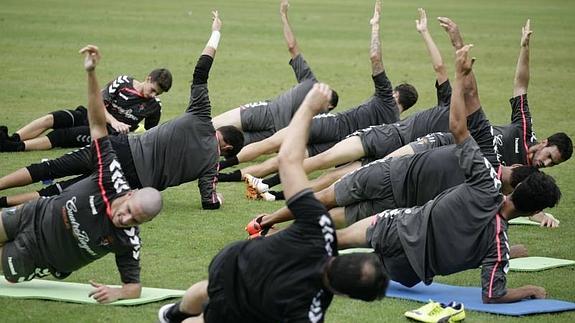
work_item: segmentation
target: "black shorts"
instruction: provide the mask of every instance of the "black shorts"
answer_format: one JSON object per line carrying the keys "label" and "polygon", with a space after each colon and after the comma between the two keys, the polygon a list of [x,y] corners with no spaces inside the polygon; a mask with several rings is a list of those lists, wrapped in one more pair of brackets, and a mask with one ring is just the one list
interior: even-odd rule
{"label": "black shorts", "polygon": [[44,265],[40,265],[38,250],[39,250],[35,234],[35,225],[34,221],[35,217],[29,212],[34,210],[27,204],[19,207],[2,209],[1,214],[1,218],[8,240],[2,249],[2,266],[4,275],[7,281],[15,283],[19,282],[28,281],[32,279],[46,276],[50,274],[50,270]]}
{"label": "black shorts", "polygon": [[374,214],[384,210],[397,208],[392,189],[390,173],[390,165],[389,160],[378,160],[349,173],[341,178],[334,186],[336,202],[338,206],[345,206],[345,218],[347,225],[349,225]]}
{"label": "black shorts", "polygon": [[344,138],[348,133],[342,134],[340,132],[340,126],[339,116],[332,114],[322,114],[316,116],[312,119],[312,123],[310,129],[310,133],[308,143],[309,145],[313,145],[332,142],[337,142]]}
{"label": "black shorts", "polygon": [[370,158],[377,159],[383,158],[397,149],[401,148],[404,144],[400,135],[395,126],[386,124],[384,125],[374,126],[357,131],[352,135],[356,135],[360,136],[361,142],[366,156]]}
{"label": "black shorts", "polygon": [[368,244],[375,250],[382,260],[385,271],[389,278],[400,283],[405,286],[410,287],[414,286],[422,281],[416,274],[409,261],[399,237],[397,228],[397,224],[394,216],[378,216],[374,218],[378,220],[368,228],[366,232],[366,239]]}
{"label": "black shorts", "polygon": [[241,318],[239,312],[230,305],[230,301],[226,295],[224,287],[227,283],[225,271],[226,271],[226,260],[233,261],[236,257],[237,248],[231,247],[227,247],[217,254],[213,259],[209,266],[208,291],[209,301],[204,307],[204,322],[209,323],[232,323],[237,322],[242,323],[244,322],[249,323],[245,319]]}
{"label": "black shorts", "polygon": [[69,128],[72,127],[87,126],[89,125],[88,120],[87,109],[83,106],[79,106],[73,110],[61,110],[52,112],[53,117],[54,121],[53,125],[53,129]]}

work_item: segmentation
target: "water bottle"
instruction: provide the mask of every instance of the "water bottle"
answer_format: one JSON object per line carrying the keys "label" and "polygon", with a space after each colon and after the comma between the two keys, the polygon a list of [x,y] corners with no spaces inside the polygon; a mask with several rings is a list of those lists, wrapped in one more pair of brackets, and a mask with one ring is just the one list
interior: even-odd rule
{"label": "water bottle", "polygon": [[[53,179],[44,179],[46,180],[42,180],[42,184],[46,186],[54,184],[53,183]],[[49,160],[50,159],[44,158],[40,161],[43,163],[49,161]]]}

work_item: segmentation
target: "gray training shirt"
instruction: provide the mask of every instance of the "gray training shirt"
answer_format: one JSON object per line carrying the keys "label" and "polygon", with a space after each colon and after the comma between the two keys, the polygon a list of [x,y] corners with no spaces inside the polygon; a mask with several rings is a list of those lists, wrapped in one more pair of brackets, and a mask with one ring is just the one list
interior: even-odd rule
{"label": "gray training shirt", "polygon": [[184,114],[152,129],[143,134],[129,137],[129,142],[136,170],[143,187],[150,186],[160,190],[198,179],[198,185],[201,194],[202,204],[212,204],[217,203],[216,189],[218,165],[218,161],[220,153],[216,133],[211,120],[211,107],[208,94],[207,83],[192,85],[190,103]]}

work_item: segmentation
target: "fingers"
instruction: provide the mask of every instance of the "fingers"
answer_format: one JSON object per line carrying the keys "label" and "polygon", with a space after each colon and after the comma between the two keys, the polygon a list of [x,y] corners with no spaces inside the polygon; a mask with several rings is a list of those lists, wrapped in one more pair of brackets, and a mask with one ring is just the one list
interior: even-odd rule
{"label": "fingers", "polygon": [[215,20],[219,18],[219,15],[218,10],[213,10],[212,13],[212,19]]}
{"label": "fingers", "polygon": [[80,55],[81,54],[88,53],[95,53],[99,52],[99,48],[97,46],[93,45],[86,45],[86,46],[79,50]]}

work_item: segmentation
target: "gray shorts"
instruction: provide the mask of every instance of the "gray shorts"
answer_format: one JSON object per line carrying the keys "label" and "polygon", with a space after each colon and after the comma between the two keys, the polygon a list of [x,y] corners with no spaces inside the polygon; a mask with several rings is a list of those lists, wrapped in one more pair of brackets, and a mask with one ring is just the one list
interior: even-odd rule
{"label": "gray shorts", "polygon": [[242,129],[244,135],[245,145],[262,140],[269,137],[275,133],[275,129],[272,115],[269,109],[269,101],[259,101],[246,104],[240,107],[240,114]]}
{"label": "gray shorts", "polygon": [[342,177],[334,186],[336,202],[338,206],[345,206],[345,217],[347,225],[349,225],[374,214],[387,209],[393,209],[397,207],[393,194],[390,175],[390,165],[389,160],[377,160],[358,169]]}
{"label": "gray shorts", "polygon": [[344,138],[348,134],[341,134],[339,127],[340,122],[338,117],[333,114],[320,114],[322,115],[315,116],[312,120],[309,139],[308,144],[313,145],[333,142],[337,142]]}
{"label": "gray shorts", "polygon": [[355,134],[360,136],[363,148],[367,157],[375,159],[383,158],[397,149],[401,148],[404,144],[400,135],[395,126],[386,124],[386,125],[373,126],[356,132]]}
{"label": "gray shorts", "polygon": [[376,216],[377,222],[373,223],[366,231],[366,239],[368,244],[372,247],[382,260],[385,271],[390,279],[398,282],[407,287],[411,287],[422,281],[413,269],[409,261],[399,237],[395,217],[391,216]]}
{"label": "gray shorts", "polygon": [[39,264],[38,247],[35,232],[34,216],[25,210],[26,205],[18,207],[2,209],[1,216],[1,220],[8,238],[8,242],[3,246],[2,259],[2,266],[4,275],[7,281],[15,283],[20,282],[27,281],[37,277],[43,277],[50,274],[48,268]]}

